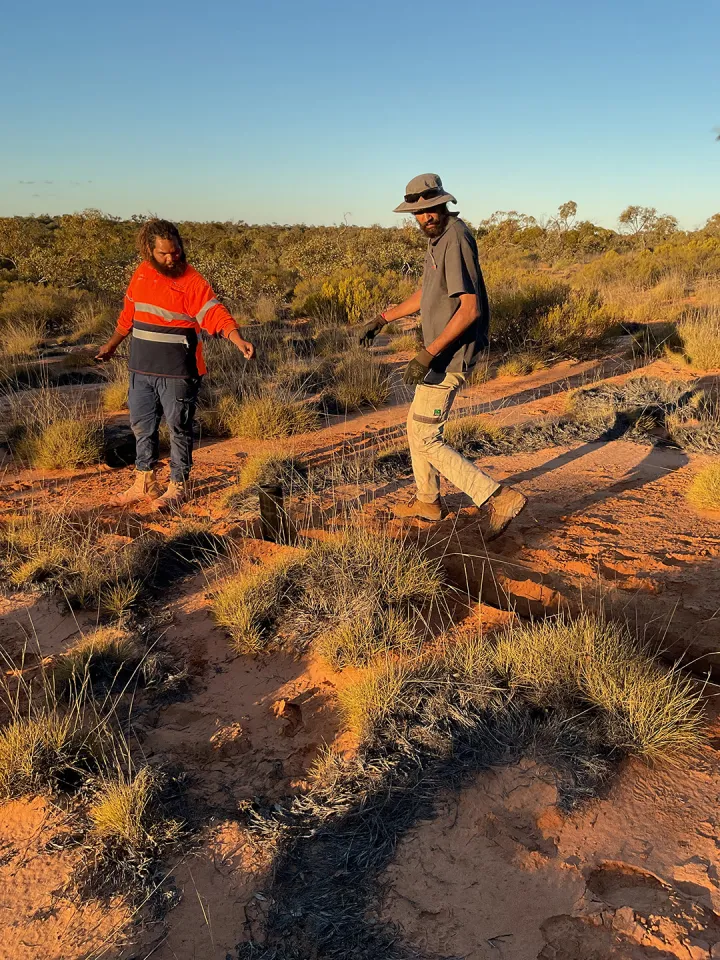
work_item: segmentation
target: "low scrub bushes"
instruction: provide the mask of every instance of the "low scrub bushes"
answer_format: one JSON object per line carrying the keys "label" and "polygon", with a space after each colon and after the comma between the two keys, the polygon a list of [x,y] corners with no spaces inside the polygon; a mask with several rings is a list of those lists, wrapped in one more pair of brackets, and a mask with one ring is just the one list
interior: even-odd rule
{"label": "low scrub bushes", "polygon": [[13,283],[5,292],[0,303],[0,326],[12,324],[25,323],[36,324],[44,331],[54,326],[57,328],[69,321],[77,307],[88,297],[87,293],[80,290],[20,283]]}
{"label": "low scrub bushes", "polygon": [[563,301],[540,313],[530,330],[530,338],[550,350],[557,351],[576,350],[584,345],[590,345],[599,341],[612,329],[616,327],[615,317],[611,310],[605,306],[596,291],[585,293],[572,293]]}
{"label": "low scrub bushes", "polygon": [[567,300],[569,293],[569,285],[539,274],[518,274],[504,277],[500,282],[493,282],[491,270],[488,279],[491,314],[490,336],[493,341],[501,345],[514,346],[525,342],[540,319],[553,309],[560,306]]}
{"label": "low scrub bushes", "polygon": [[336,666],[365,663],[381,653],[417,646],[426,606],[439,602],[442,581],[439,566],[412,545],[359,528],[333,538],[266,569],[239,575],[226,583],[217,593],[214,613],[220,624],[228,629],[237,652],[255,652],[274,640],[302,646],[314,640],[320,653]]}

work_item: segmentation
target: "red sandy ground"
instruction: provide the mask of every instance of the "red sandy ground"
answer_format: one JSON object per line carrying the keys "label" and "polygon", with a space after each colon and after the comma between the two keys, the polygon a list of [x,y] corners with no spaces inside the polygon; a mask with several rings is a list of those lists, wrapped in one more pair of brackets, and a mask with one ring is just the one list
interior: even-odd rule
{"label": "red sandy ground", "polygon": [[[558,813],[549,773],[527,762],[481,775],[458,796],[441,798],[438,817],[406,836],[388,873],[382,916],[399,924],[410,942],[422,949],[471,958],[590,960],[610,957],[707,958],[720,937],[720,906],[717,733],[713,719],[709,746],[685,770],[652,770],[634,762],[624,766],[606,795],[566,817]],[[687,504],[683,492],[706,457],[619,441],[487,459],[487,469],[500,479],[512,479],[531,499],[530,507],[504,538],[487,550],[457,512],[464,499],[447,490],[451,516],[439,526],[410,525],[409,532],[444,553],[451,576],[484,602],[530,612],[599,604],[631,618],[678,653],[711,663],[720,647],[716,614],[720,607],[720,517],[700,515]],[[272,865],[272,849],[261,849],[232,820],[219,814],[195,853],[168,867],[181,901],[160,924],[142,923],[121,903],[105,906],[73,900],[66,889],[76,854],[46,844],[63,829],[63,815],[40,798],[0,806],[0,957],[4,960],[146,956],[161,960],[222,960],[262,925],[264,885]],[[277,797],[301,789],[310,766],[324,745],[353,749],[341,732],[335,693],[345,679],[312,659],[276,654],[256,659],[234,656],[209,613],[213,572],[205,572],[172,589],[163,603],[168,620],[163,644],[191,670],[195,681],[189,699],[164,707],[141,731],[148,757],[181,762],[199,775],[202,798],[229,812],[254,795]],[[499,378],[469,389],[457,409],[485,413],[498,424],[516,422],[561,410],[567,387],[610,374],[623,374],[619,360],[558,364],[525,378]],[[0,486],[0,512],[29,508],[99,510],[109,496],[129,482],[132,470],[101,469],[41,475],[7,469]],[[59,652],[95,622],[92,614],[68,615],[48,596],[33,594],[0,598],[0,645],[13,657],[27,641],[47,655]],[[356,449],[402,436],[407,397],[384,410],[342,421],[292,441],[293,448],[315,458],[337,455],[344,442]],[[196,454],[197,497],[182,510],[185,517],[220,517],[219,500],[248,454],[272,444],[226,441],[203,444]],[[404,480],[369,490],[368,521],[386,524],[390,505],[412,489]],[[263,560],[274,548],[249,539],[247,559]],[[338,503],[329,503],[310,518],[313,526],[326,524]],[[490,627],[507,617],[487,605],[479,608]],[[688,377],[660,362],[642,373]],[[140,518],[169,530],[177,521]],[[142,950],[123,946],[141,940]]]}

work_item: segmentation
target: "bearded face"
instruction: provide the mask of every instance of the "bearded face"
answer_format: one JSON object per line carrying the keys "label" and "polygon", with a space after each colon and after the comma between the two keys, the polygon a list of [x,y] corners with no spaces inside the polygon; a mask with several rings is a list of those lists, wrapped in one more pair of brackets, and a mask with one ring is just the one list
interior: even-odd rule
{"label": "bearded face", "polygon": [[423,232],[429,239],[434,239],[442,235],[446,227],[449,215],[445,206],[435,208],[415,214],[416,221]]}
{"label": "bearded face", "polygon": [[164,239],[156,237],[152,257],[152,265],[160,273],[168,277],[177,278],[185,272],[187,265],[185,254],[182,248],[173,239]]}

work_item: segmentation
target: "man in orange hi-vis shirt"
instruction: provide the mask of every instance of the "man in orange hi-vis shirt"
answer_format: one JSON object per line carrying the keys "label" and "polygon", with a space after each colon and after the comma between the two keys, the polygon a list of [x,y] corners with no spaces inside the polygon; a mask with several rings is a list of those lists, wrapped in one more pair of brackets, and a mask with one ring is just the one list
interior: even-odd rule
{"label": "man in orange hi-vis shirt", "polygon": [[[150,499],[158,510],[178,507],[187,497],[188,481],[192,463],[193,423],[199,386],[205,371],[200,332],[215,336],[222,335],[232,342],[249,361],[254,355],[254,346],[242,338],[234,318],[218,300],[209,284],[186,260],[182,239],[176,226],[168,221],[153,219],[144,224],[138,234],[138,250],[144,259],[133,275],[125,295],[125,301],[114,334],[98,351],[96,360],[108,361],[125,338],[132,334],[129,358],[129,407],[131,423],[136,442],[136,478],[132,486],[112,502],[119,506]],[[159,452],[159,425],[164,414],[170,436],[170,482],[167,490],[162,490],[155,473]]]}

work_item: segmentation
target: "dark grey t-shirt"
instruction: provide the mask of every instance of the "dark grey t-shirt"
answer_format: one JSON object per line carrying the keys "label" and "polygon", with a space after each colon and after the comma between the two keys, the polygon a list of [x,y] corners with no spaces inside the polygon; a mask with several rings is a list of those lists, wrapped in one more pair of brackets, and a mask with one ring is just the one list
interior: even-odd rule
{"label": "dark grey t-shirt", "polygon": [[425,345],[429,345],[445,328],[460,305],[460,294],[477,294],[479,316],[477,321],[446,349],[434,359],[425,382],[440,382],[445,372],[465,372],[471,369],[480,353],[488,344],[489,319],[489,304],[479,261],[476,241],[466,224],[456,215],[451,215],[444,233],[438,238],[429,240],[424,265],[421,306],[422,331]]}

